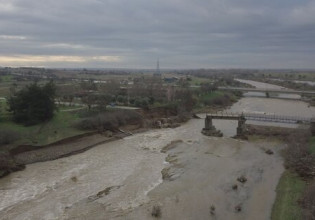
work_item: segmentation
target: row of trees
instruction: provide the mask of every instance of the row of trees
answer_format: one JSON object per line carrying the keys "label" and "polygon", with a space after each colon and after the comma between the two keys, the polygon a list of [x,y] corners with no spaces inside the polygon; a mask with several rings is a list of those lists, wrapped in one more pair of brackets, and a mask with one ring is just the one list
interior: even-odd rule
{"label": "row of trees", "polygon": [[53,118],[55,108],[56,110],[55,100],[61,103],[67,103],[71,105],[75,98],[80,98],[82,103],[86,105],[89,110],[96,106],[100,111],[105,110],[107,105],[112,102],[127,104],[145,108],[157,102],[161,104],[173,102],[178,104],[187,111],[191,111],[197,102],[197,98],[200,94],[212,92],[217,88],[209,83],[203,83],[199,90],[192,89],[186,86],[169,88],[163,87],[162,84],[151,81],[139,83],[128,88],[120,87],[119,83],[112,82],[108,83],[96,84],[92,81],[83,82],[76,85],[70,85],[59,86],[57,90],[55,85],[52,81],[41,86],[35,82],[18,91],[16,87],[12,86],[11,95],[8,100],[9,110],[12,113],[14,121],[28,125],[39,123]]}

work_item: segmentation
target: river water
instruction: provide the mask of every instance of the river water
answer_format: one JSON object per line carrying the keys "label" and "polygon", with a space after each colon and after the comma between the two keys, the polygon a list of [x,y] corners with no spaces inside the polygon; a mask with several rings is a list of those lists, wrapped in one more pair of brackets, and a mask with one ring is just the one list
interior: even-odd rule
{"label": "river water", "polygon": [[[291,90],[284,87],[276,85],[265,83],[249,80],[237,79],[236,80],[240,82],[246,83],[260,89],[264,89],[266,90],[270,89],[285,90]],[[292,94],[272,94],[271,92],[270,96],[274,98],[289,99],[301,99],[301,97],[300,95]],[[265,97],[266,95],[265,93],[257,92],[250,92],[243,94],[248,97],[248,96],[261,97]]]}
{"label": "river water", "polygon": [[[223,131],[225,137],[219,138],[203,136],[200,132],[204,125],[204,121],[199,119],[193,119],[176,129],[160,129],[138,134],[113,142],[99,145],[83,153],[69,157],[56,160],[28,165],[25,170],[14,173],[0,180],[0,219],[133,219],[152,219],[151,212],[153,206],[160,206],[162,219],[246,219],[269,219],[273,202],[275,198],[275,188],[284,169],[280,152],[285,146],[281,143],[271,140],[263,140],[251,142],[235,140],[229,137],[236,133],[236,122],[230,121],[214,121],[214,125]],[[236,112],[249,111],[291,115],[315,116],[315,109],[302,101],[253,97],[245,97],[226,110]],[[160,152],[162,148],[174,141],[173,148],[164,153]],[[161,171],[165,168],[170,178],[162,180]],[[236,179],[243,175],[249,180],[245,183],[239,183]],[[215,205],[215,216],[210,215],[209,209],[211,205]],[[271,149],[276,153],[272,155],[265,154],[265,149]],[[243,208],[241,212],[236,212],[235,207],[239,205]],[[238,190],[231,190],[234,184],[238,185]]]}

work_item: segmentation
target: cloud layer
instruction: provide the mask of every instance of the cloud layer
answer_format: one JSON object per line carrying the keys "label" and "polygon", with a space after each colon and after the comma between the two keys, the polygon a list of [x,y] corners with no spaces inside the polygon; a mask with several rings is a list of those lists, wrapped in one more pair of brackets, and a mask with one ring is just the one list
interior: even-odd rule
{"label": "cloud layer", "polygon": [[154,68],[158,56],[162,68],[299,68],[315,68],[315,0],[280,0],[276,1],[236,0],[112,0],[45,0],[41,1],[31,0],[0,0],[0,66],[35,66],[58,67],[89,67],[104,68],[108,67],[141,68]]}

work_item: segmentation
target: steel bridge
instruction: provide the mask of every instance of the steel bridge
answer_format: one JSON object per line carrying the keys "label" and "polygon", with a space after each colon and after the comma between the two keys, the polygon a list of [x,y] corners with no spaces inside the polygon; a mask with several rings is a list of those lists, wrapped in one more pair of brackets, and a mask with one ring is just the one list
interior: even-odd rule
{"label": "steel bridge", "polygon": [[202,130],[202,133],[208,136],[222,136],[222,133],[213,126],[213,119],[238,120],[237,133],[236,137],[243,137],[246,133],[246,127],[245,123],[247,120],[260,121],[270,122],[285,123],[299,123],[310,124],[310,129],[313,135],[315,135],[315,118],[311,117],[288,116],[284,115],[267,114],[255,113],[227,113],[222,112],[222,113],[211,114],[207,114],[205,118],[205,126]]}
{"label": "steel bridge", "polygon": [[260,121],[270,122],[285,123],[303,123],[308,124],[315,120],[311,117],[287,116],[285,115],[268,114],[254,113],[243,113],[245,112],[239,113],[226,113],[222,112],[222,113],[211,114],[207,114],[207,118],[208,117],[212,119],[218,119],[235,120],[239,120],[240,118],[244,118],[245,120]]}
{"label": "steel bridge", "polygon": [[219,90],[232,91],[252,92],[257,92],[270,93],[274,93],[291,94],[308,95],[315,95],[315,91],[302,91],[298,90],[280,89],[267,89],[251,88],[233,87],[218,87]]}

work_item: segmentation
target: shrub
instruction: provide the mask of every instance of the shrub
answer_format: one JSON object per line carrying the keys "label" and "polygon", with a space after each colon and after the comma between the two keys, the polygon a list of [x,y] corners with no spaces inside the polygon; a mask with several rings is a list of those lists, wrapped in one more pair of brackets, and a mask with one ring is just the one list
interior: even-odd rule
{"label": "shrub", "polygon": [[116,129],[120,126],[122,126],[128,124],[141,124],[142,122],[142,116],[138,113],[134,111],[130,110],[118,110],[116,111],[110,111],[102,113],[96,115],[82,120],[78,123],[75,126],[83,130],[112,130]]}
{"label": "shrub", "polygon": [[303,214],[305,219],[315,219],[315,181],[308,186],[303,194],[303,195],[299,202],[303,209]]}
{"label": "shrub", "polygon": [[307,178],[314,177],[315,175],[315,155],[314,155],[310,152],[309,147],[308,141],[310,136],[309,132],[302,131],[298,131],[288,137],[288,147],[285,151],[285,166],[294,170],[302,177]]}

